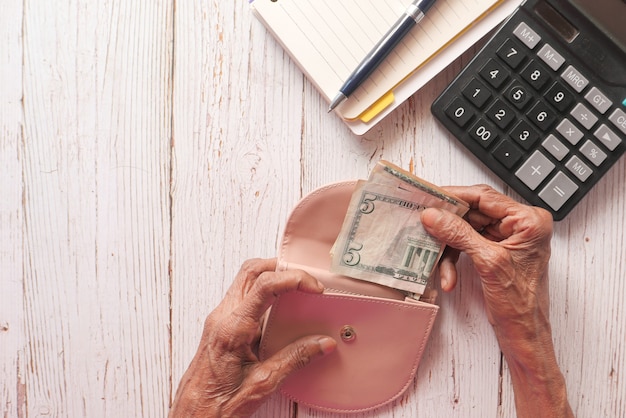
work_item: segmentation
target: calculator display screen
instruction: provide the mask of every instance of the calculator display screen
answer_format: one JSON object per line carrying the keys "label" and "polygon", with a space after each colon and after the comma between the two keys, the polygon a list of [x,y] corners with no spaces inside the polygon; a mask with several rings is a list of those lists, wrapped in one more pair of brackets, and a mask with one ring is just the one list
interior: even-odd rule
{"label": "calculator display screen", "polygon": [[582,12],[599,28],[623,50],[626,52],[626,22],[624,21],[626,17],[626,1],[622,0],[568,0]]}

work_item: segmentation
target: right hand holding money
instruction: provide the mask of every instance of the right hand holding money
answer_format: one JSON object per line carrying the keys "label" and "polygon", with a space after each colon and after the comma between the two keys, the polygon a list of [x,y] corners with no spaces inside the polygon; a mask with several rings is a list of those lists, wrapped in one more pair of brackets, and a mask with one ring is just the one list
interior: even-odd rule
{"label": "right hand holding money", "polygon": [[548,322],[548,291],[546,274],[550,253],[550,242],[552,231],[552,218],[548,212],[539,208],[521,204],[487,186],[447,188],[472,203],[472,207],[467,216],[469,222],[444,211],[429,210],[424,212],[422,218],[425,229],[457,252],[450,252],[451,259],[445,259],[446,266],[440,273],[443,291],[450,291],[455,287],[457,277],[454,265],[459,251],[465,252],[471,259],[481,279],[488,316],[497,333],[510,333],[524,323],[521,319],[527,317],[533,321],[541,319]]}
{"label": "right hand holding money", "polygon": [[455,250],[447,252],[440,269],[443,291],[449,291],[454,288],[457,278],[455,264],[459,251],[465,252],[472,260],[473,264],[480,276],[487,315],[493,327],[501,349],[507,361],[515,394],[517,417],[574,417],[568,401],[564,378],[558,366],[552,339],[549,310],[548,264],[553,223],[549,212],[541,208],[521,204],[487,186],[466,187],[451,187],[445,189],[470,203],[471,208],[466,217],[468,221],[446,211],[431,209],[423,211],[422,222],[427,231]]}

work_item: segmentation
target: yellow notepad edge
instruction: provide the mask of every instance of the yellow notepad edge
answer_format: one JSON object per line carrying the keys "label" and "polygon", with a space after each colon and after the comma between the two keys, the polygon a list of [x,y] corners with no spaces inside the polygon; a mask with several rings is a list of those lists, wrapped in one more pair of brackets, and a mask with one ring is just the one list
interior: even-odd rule
{"label": "yellow notepad edge", "polygon": [[391,89],[355,118],[342,118],[347,121],[354,121],[359,120],[364,123],[368,123],[390,105],[394,102],[395,98],[393,91],[395,89],[403,83],[423,66],[430,61],[441,51],[454,42],[474,25],[502,4],[505,0],[498,0],[495,4],[488,9],[476,19],[468,25],[453,38],[435,52],[401,80]]}

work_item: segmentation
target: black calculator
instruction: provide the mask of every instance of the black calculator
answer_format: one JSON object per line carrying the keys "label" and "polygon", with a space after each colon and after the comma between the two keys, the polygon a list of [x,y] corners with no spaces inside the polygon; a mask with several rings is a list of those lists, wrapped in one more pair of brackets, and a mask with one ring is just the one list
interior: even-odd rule
{"label": "black calculator", "polygon": [[468,149],[529,203],[549,209],[555,220],[563,219],[626,151],[626,0],[526,0],[509,18],[432,105],[432,113]]}

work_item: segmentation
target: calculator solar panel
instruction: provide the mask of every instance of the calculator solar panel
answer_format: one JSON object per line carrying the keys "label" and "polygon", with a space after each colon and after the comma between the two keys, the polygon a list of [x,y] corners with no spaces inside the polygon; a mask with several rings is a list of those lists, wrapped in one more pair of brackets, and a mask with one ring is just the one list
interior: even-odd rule
{"label": "calculator solar panel", "polygon": [[[624,25],[602,26],[600,21],[591,22],[586,14],[572,3],[589,1],[528,0],[514,13],[433,104],[432,112],[455,137],[495,173],[530,203],[548,209],[556,220],[563,219],[626,151],[626,41]],[[626,19],[626,4],[620,0],[597,0],[595,4],[619,15]]]}

